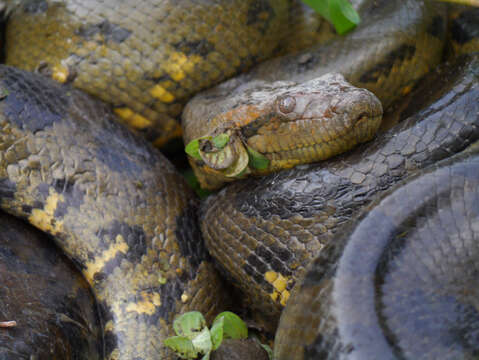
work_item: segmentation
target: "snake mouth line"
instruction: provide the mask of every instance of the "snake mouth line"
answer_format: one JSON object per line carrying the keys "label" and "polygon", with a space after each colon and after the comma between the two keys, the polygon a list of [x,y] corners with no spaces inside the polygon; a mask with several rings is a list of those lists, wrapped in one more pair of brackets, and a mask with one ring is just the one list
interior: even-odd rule
{"label": "snake mouth line", "polygon": [[[310,143],[300,142],[294,142],[290,148],[284,149],[269,150],[267,149],[260,149],[251,144],[248,144],[257,151],[269,158],[269,159],[276,158],[278,154],[286,154],[292,152],[310,149],[320,146],[326,146],[346,140],[350,139],[357,140],[352,145],[370,140],[376,131],[380,124],[382,119],[382,112],[368,117],[361,116],[356,120],[352,126],[344,127],[340,132],[336,132],[335,136],[325,136],[330,138],[328,140],[322,139],[318,141],[318,136],[311,135],[307,137],[312,140]],[[295,123],[309,121],[321,121],[317,118],[304,118],[295,121]],[[280,144],[282,140],[279,140],[274,143]]]}

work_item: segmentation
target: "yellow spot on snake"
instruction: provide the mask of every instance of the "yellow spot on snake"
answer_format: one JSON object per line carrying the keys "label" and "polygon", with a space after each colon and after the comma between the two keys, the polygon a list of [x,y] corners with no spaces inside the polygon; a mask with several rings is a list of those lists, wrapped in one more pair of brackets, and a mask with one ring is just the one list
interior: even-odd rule
{"label": "yellow spot on snake", "polygon": [[186,303],[188,301],[189,297],[186,293],[184,293],[181,295],[181,299],[182,303]]}
{"label": "yellow spot on snake", "polygon": [[108,261],[112,259],[120,252],[126,254],[129,248],[122,235],[117,235],[115,242],[111,244],[109,248],[91,262],[86,263],[86,269],[84,273],[86,278],[92,283],[94,279],[94,274],[99,273],[106,263]]}
{"label": "yellow spot on snake", "polygon": [[267,271],[264,276],[265,280],[272,285],[273,285],[274,289],[270,296],[273,301],[277,301],[279,297],[280,305],[285,306],[287,301],[289,298],[290,294],[288,290],[286,290],[287,286],[291,281],[290,277],[286,277],[276,272],[272,271]]}
{"label": "yellow spot on snake", "polygon": [[148,127],[152,125],[152,122],[148,119],[139,114],[132,111],[131,109],[127,108],[117,108],[113,111],[121,118],[130,126],[137,129],[143,129]]}
{"label": "yellow spot on snake", "polygon": [[182,52],[174,52],[170,57],[169,61],[164,65],[164,69],[174,81],[181,81],[186,77],[186,73],[189,73],[193,71],[196,64],[202,61],[202,57],[198,55],[193,55],[189,57]]}
{"label": "yellow spot on snake", "polygon": [[155,313],[155,307],[161,306],[161,301],[160,294],[156,293],[151,294],[146,292],[141,292],[141,299],[135,303],[131,303],[127,305],[126,310],[128,312],[134,312],[151,315]]}
{"label": "yellow spot on snake", "polygon": [[65,83],[67,80],[69,76],[69,71],[67,67],[62,65],[54,65],[52,69],[52,78],[58,82],[63,83]]}
{"label": "yellow spot on snake", "polygon": [[412,86],[408,85],[409,86],[405,86],[402,90],[402,92],[401,90],[402,95],[406,95],[410,93],[412,89]]}
{"label": "yellow spot on snake", "polygon": [[156,85],[150,89],[150,93],[153,97],[158,99],[163,102],[167,103],[171,103],[175,98],[174,95],[169,92],[164,88],[158,84]]}
{"label": "yellow spot on snake", "polygon": [[54,235],[62,230],[63,222],[59,220],[54,218],[54,213],[57,207],[59,201],[64,201],[63,195],[57,193],[54,189],[50,188],[49,192],[49,196],[47,198],[43,209],[33,209],[31,214],[29,217],[29,222],[41,230],[48,232]]}

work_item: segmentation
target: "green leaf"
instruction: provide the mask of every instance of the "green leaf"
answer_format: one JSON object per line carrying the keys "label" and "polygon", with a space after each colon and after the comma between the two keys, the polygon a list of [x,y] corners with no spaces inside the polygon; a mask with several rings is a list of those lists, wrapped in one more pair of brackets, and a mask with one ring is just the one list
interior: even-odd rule
{"label": "green leaf", "polygon": [[199,140],[201,139],[194,139],[187,144],[185,148],[185,152],[190,156],[198,160],[201,160],[201,157],[199,153]]}
{"label": "green leaf", "polygon": [[212,343],[213,345],[212,349],[215,350],[220,346],[223,340],[224,317],[220,317],[222,318],[217,319],[213,324],[210,331]]}
{"label": "green leaf", "polygon": [[351,5],[348,0],[303,0],[304,3],[308,5],[334,25],[335,28],[338,34],[344,34],[354,28],[360,21],[360,17]]}
{"label": "green leaf", "polygon": [[193,359],[198,356],[198,352],[194,348],[192,341],[186,337],[182,336],[174,336],[168,338],[164,340],[164,345],[172,349],[180,358],[185,359]]}
{"label": "green leaf", "polygon": [[248,330],[246,325],[242,319],[237,315],[231,312],[227,311],[219,314],[214,320],[213,325],[223,317],[224,324],[223,325],[223,338],[228,339],[226,338],[237,339],[246,339],[248,336]]}
{"label": "green leaf", "polygon": [[183,314],[174,320],[173,327],[176,334],[180,336],[184,336],[192,340],[200,333],[206,328],[206,322],[203,316],[200,312],[196,311],[192,311]]}
{"label": "green leaf", "polygon": [[193,339],[192,340],[193,346],[199,353],[204,354],[208,354],[211,352],[212,348],[211,334],[207,327],[206,327]]}
{"label": "green leaf", "polygon": [[221,149],[228,143],[229,139],[229,135],[228,135],[224,133],[222,134],[220,134],[214,137],[212,140],[213,143],[216,148]]}
{"label": "green leaf", "polygon": [[266,169],[269,165],[269,160],[263,155],[250,147],[247,147],[247,149],[249,157],[249,163],[250,167],[257,169],[262,170]]}
{"label": "green leaf", "polygon": [[333,23],[338,33],[342,34],[346,33],[354,28],[360,21],[360,17],[351,5],[348,0],[329,0],[329,9],[330,15],[333,20]]}

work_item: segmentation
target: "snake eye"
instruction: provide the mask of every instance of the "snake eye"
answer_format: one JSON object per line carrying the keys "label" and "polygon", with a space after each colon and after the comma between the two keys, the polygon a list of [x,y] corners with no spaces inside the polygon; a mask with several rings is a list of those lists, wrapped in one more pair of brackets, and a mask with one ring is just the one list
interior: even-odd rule
{"label": "snake eye", "polygon": [[289,113],[293,111],[296,105],[296,101],[294,97],[288,96],[284,96],[286,97],[279,98],[278,101],[278,106],[280,111],[285,114]]}

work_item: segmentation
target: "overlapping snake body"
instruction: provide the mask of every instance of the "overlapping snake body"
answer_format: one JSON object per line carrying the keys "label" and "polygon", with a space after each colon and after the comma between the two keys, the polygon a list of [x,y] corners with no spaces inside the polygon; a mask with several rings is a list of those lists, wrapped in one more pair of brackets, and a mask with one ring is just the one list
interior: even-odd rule
{"label": "overlapping snake body", "polygon": [[[145,144],[102,117],[112,118],[105,108],[84,95],[51,84],[43,86],[37,77],[1,67],[1,87],[0,184],[1,206],[11,213],[25,218],[51,235],[80,266],[93,288],[106,317],[107,356],[112,359],[123,358],[147,359],[168,356],[159,342],[167,335],[167,326],[175,312],[198,309],[210,314],[218,308],[221,297],[210,297],[219,283],[208,262],[189,214],[195,211],[194,199],[184,183],[168,164]],[[411,167],[422,168],[431,162],[462,148],[477,135],[477,119],[461,115],[459,103],[478,99],[474,89],[475,74],[455,82],[453,102],[442,104],[454,114],[454,122],[430,121],[435,113],[416,126],[414,119],[394,129],[402,134],[396,138],[392,131],[384,140],[376,139],[371,150],[360,150],[361,161],[349,154],[341,158],[347,166],[334,169],[334,162],[323,164],[335,171],[306,172],[304,168],[266,178],[263,182],[276,185],[253,195],[254,181],[242,183],[222,192],[204,204],[203,229],[212,252],[223,252],[227,270],[240,266],[240,278],[249,278],[247,287],[254,287],[253,304],[264,305],[274,321],[288,298],[295,279],[294,270],[303,270],[305,261],[323,246],[318,239],[331,237],[331,229],[351,215],[351,209],[340,203],[352,198],[362,204],[367,203],[375,193],[408,174]],[[415,81],[440,60],[445,24],[442,8],[425,1],[365,2],[363,12],[372,20],[339,43],[350,44],[344,49],[331,44],[315,52],[308,51],[298,58],[284,57],[262,66],[242,79],[258,76],[266,80],[286,79],[292,72],[308,78],[320,68],[325,72],[329,71],[328,59],[335,51],[342,72],[353,80],[373,87],[386,104],[392,102],[391,93],[402,94],[409,92]],[[126,33],[103,21],[82,34],[101,42],[113,42]],[[367,52],[374,52],[380,26],[391,30],[378,45],[382,55],[375,62],[355,57],[349,52],[368,45]],[[302,192],[296,202],[297,196],[280,196],[267,203],[269,192],[286,190]],[[248,183],[238,198],[226,198],[227,206],[221,205],[218,199]],[[420,137],[429,138],[427,150],[416,146]],[[360,71],[355,73],[349,56],[358,61]],[[315,191],[323,203],[307,201]],[[390,41],[398,34],[407,34],[401,42]],[[226,245],[215,244],[214,237],[226,239]],[[297,351],[287,348],[284,353],[285,359]],[[251,222],[251,215],[261,214],[262,219]],[[280,69],[280,75],[269,75],[272,68]],[[228,256],[240,254],[237,264]],[[285,235],[292,241],[288,244],[280,242]],[[161,76],[153,82],[172,80]],[[316,186],[319,180],[325,180],[326,186]],[[287,247],[292,244],[298,252],[294,253]],[[292,173],[299,177],[293,180],[287,178]],[[408,70],[415,63],[417,72]],[[184,49],[191,44],[179,42]],[[227,217],[230,209],[237,215]],[[223,235],[221,221],[226,223]],[[385,155],[383,149],[392,151]]]}
{"label": "overlapping snake body", "polygon": [[0,205],[5,211],[28,220],[31,224],[53,236],[56,242],[79,267],[92,288],[99,304],[104,322],[107,359],[143,359],[168,358],[168,353],[162,342],[170,332],[174,315],[189,309],[200,310],[211,318],[225,302],[221,291],[222,285],[208,260],[195,220],[196,204],[194,196],[182,178],[161,154],[117,124],[106,106],[77,90],[62,86],[41,76],[1,65],[0,70],[0,86],[2,93],[0,105]]}

